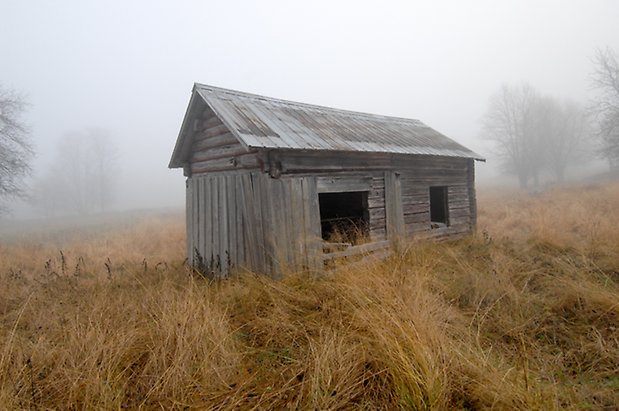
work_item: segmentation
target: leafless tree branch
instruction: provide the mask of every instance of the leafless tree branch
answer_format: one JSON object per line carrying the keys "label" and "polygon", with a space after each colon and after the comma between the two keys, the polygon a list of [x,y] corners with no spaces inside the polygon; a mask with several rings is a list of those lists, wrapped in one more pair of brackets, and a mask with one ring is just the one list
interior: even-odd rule
{"label": "leafless tree branch", "polygon": [[30,162],[33,156],[33,150],[29,138],[28,130],[21,118],[27,106],[23,97],[13,91],[4,89],[0,85],[0,212],[4,211],[4,200],[25,196],[24,178],[30,173]]}

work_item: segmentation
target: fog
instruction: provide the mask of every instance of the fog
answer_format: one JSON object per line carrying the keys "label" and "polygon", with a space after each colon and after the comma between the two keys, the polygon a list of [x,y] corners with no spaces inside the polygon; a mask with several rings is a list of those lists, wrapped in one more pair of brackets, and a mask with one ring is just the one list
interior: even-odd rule
{"label": "fog", "polygon": [[[324,1],[302,2],[280,1],[130,1],[0,1],[0,84],[25,94],[30,106],[24,116],[36,153],[31,182],[43,177],[55,160],[58,143],[67,134],[95,128],[105,130],[117,148],[118,185],[112,210],[182,207],[185,199],[182,171],[167,168],[194,82],[203,83],[291,100],[379,114],[416,118],[488,158],[487,164],[477,163],[478,181],[491,181],[499,171],[490,144],[478,137],[489,97],[504,83],[527,82],[544,93],[587,104],[592,95],[590,79],[595,48],[609,47],[619,51],[619,1],[422,1]],[[12,216],[17,219],[34,215],[29,203],[15,203]]]}

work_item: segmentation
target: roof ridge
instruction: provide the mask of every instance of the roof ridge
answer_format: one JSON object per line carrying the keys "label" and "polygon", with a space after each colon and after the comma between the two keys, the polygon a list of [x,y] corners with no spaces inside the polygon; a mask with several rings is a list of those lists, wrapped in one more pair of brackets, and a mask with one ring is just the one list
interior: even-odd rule
{"label": "roof ridge", "polygon": [[418,119],[408,118],[404,117],[383,115],[358,111],[331,107],[328,106],[312,104],[290,100],[250,93],[237,90],[213,86],[201,83],[194,83],[194,89],[197,88],[243,97],[252,98],[261,100],[305,107],[315,109],[320,109],[345,115],[358,116],[362,116],[375,119],[396,120],[409,124],[412,123],[421,126],[429,127],[427,125]]}

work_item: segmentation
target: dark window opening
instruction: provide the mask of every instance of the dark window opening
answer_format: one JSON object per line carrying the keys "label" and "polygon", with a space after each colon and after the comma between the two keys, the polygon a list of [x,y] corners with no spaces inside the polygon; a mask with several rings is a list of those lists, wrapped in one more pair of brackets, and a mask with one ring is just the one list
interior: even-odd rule
{"label": "dark window opening", "polygon": [[322,237],[324,240],[344,243],[357,244],[369,235],[369,225],[368,194],[367,190],[357,192],[319,193],[319,201]]}
{"label": "dark window opening", "polygon": [[433,228],[437,228],[441,225],[449,225],[448,206],[447,186],[436,186],[434,187],[430,187],[430,219]]}

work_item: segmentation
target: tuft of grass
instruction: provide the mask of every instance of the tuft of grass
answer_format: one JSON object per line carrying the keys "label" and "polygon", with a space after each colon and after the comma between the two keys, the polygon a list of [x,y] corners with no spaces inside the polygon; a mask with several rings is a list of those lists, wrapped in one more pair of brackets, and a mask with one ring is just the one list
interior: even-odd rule
{"label": "tuft of grass", "polygon": [[386,260],[369,259],[363,263],[337,266],[320,279],[304,273],[287,273],[280,282],[244,271],[229,280],[205,281],[184,266],[183,216],[155,218],[93,234],[86,231],[65,232],[61,238],[42,235],[0,245],[0,407],[5,409],[50,408],[333,409],[561,409],[610,408],[619,403],[618,385],[619,365],[619,236],[614,223],[619,217],[619,183],[589,187],[555,189],[535,197],[513,192],[479,192],[479,234],[459,240],[436,243],[410,241]]}

